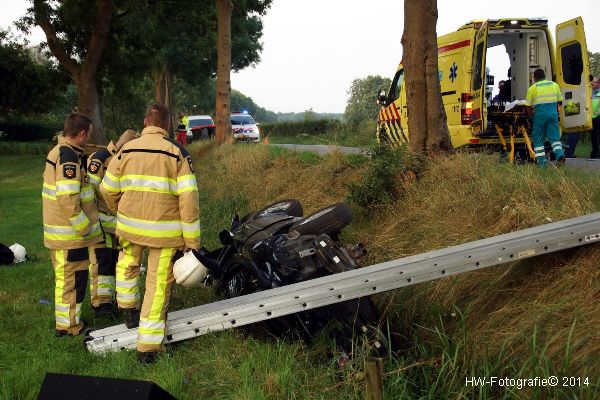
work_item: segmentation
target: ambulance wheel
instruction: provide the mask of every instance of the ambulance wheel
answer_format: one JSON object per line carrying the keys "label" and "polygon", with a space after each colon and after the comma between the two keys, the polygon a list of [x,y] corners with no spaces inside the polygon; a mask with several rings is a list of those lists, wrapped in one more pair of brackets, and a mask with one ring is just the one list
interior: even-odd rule
{"label": "ambulance wheel", "polygon": [[338,233],[351,222],[353,218],[351,209],[347,204],[342,202],[329,206],[317,211],[291,226],[289,231],[294,230],[301,234],[312,234],[317,235],[323,233],[330,235],[334,235]]}
{"label": "ambulance wheel", "polygon": [[303,217],[303,209],[301,204],[298,200],[294,199],[285,199],[271,204],[261,209],[254,214],[254,218],[258,218],[263,217],[269,215],[287,215],[295,217]]}

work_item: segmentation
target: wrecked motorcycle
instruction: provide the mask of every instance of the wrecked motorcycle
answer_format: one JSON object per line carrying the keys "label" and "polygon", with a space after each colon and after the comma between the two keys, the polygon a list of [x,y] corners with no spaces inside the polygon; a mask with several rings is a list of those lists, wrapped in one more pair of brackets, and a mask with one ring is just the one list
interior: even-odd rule
{"label": "wrecked motorcycle", "polygon": [[[231,229],[221,231],[219,237],[223,247],[212,251],[202,248],[199,253],[204,265],[209,269],[209,280],[223,297],[232,298],[358,268],[358,260],[367,253],[362,244],[345,245],[340,242],[340,231],[352,221],[352,211],[346,203],[334,204],[305,217],[300,202],[291,199],[276,202],[260,210],[240,218],[236,215],[232,220]],[[324,332],[334,341],[337,348],[351,357],[359,348],[380,356],[387,354],[389,347],[388,339],[380,328],[380,315],[374,303],[367,296],[264,321],[260,325],[275,336],[298,335],[308,343]]]}

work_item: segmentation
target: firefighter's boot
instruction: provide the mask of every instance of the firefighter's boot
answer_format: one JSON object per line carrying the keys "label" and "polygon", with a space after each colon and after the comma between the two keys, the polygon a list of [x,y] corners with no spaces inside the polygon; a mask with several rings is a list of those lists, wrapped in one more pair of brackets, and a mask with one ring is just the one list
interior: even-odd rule
{"label": "firefighter's boot", "polygon": [[127,328],[130,329],[135,328],[139,326],[140,316],[140,310],[136,309],[124,309],[123,312],[124,322]]}

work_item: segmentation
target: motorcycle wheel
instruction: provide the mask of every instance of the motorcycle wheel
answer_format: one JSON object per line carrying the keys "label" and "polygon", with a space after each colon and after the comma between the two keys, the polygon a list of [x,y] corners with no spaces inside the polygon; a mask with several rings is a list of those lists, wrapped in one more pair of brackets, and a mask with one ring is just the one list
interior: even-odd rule
{"label": "motorcycle wheel", "polygon": [[221,278],[218,287],[219,291],[224,298],[233,298],[263,290],[257,287],[256,278],[250,269],[234,256],[225,268],[224,274]]}
{"label": "motorcycle wheel", "polygon": [[351,209],[347,204],[342,202],[329,206],[317,211],[291,226],[290,231],[294,230],[301,234],[308,234],[317,235],[323,233],[327,234],[331,236],[337,234],[352,221],[353,218]]}
{"label": "motorcycle wheel", "polygon": [[301,204],[298,200],[294,199],[285,199],[271,204],[261,209],[254,214],[254,219],[262,217],[269,215],[287,215],[297,217],[303,217],[303,209]]}

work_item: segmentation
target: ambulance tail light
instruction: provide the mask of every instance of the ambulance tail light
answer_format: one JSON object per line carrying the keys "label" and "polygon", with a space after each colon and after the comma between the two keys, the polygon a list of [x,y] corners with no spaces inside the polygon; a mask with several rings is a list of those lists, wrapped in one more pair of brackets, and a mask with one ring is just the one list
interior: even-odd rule
{"label": "ambulance tail light", "polygon": [[466,125],[470,125],[474,121],[475,117],[473,113],[473,98],[472,94],[468,93],[461,93],[461,124]]}

